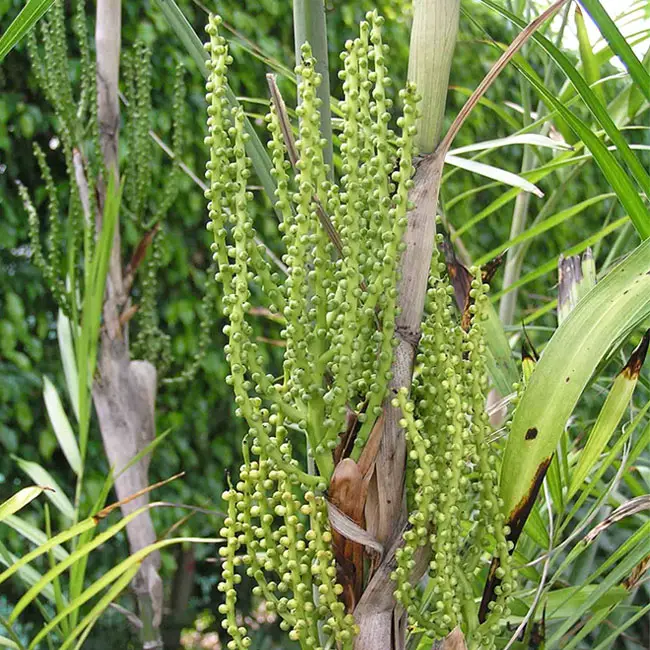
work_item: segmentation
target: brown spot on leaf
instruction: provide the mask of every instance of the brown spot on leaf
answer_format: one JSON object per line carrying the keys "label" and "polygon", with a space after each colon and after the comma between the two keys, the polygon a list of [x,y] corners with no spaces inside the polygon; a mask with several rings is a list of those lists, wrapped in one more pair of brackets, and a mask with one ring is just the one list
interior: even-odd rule
{"label": "brown spot on leaf", "polygon": [[548,468],[554,455],[552,454],[541,462],[534,477],[528,492],[517,505],[510,514],[507,524],[511,531],[507,540],[516,544],[526,521],[531,511]]}
{"label": "brown spot on leaf", "polygon": [[631,573],[623,582],[623,586],[630,591],[635,588],[638,583],[643,577],[650,567],[650,554],[648,554],[640,563],[635,566]]}
{"label": "brown spot on leaf", "polygon": [[[506,539],[515,546],[534,504],[546,473],[553,457],[553,453],[542,461],[538,467],[535,475],[528,491],[512,511],[506,523],[511,530]],[[496,571],[500,565],[499,557],[494,557],[490,567],[479,610],[479,622],[483,623],[486,619],[489,610],[488,605],[494,598],[496,587],[502,582],[496,575]]]}
{"label": "brown spot on leaf", "polygon": [[537,437],[538,433],[538,431],[536,427],[532,427],[527,430],[527,431],[525,435],[525,439],[528,440],[533,440]]}
{"label": "brown spot on leaf", "polygon": [[640,343],[630,357],[626,365],[621,372],[626,377],[631,380],[636,380],[639,376],[642,367],[646,357],[650,340],[650,330],[647,330]]}

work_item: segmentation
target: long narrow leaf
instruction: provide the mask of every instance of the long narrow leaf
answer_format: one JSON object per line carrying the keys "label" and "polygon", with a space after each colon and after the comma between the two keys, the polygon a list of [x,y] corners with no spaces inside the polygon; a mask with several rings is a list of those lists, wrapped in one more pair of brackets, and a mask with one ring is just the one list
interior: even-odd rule
{"label": "long narrow leaf", "polygon": [[63,312],[59,309],[57,320],[57,334],[62,363],[68,392],[77,421],[79,421],[79,382],[77,370],[77,365],[74,352],[72,329],[70,321]]}
{"label": "long narrow leaf", "polygon": [[47,11],[54,2],[54,0],[28,0],[24,7],[18,15],[0,38],[0,63],[6,56],[30,30],[36,23]]}
{"label": "long narrow leaf", "polygon": [[43,380],[44,386],[43,395],[48,415],[57,439],[65,457],[75,474],[79,475],[81,471],[81,458],[76,438],[74,434],[60,399],[58,392],[48,377],[44,376]]}
{"label": "long narrow leaf", "polygon": [[616,267],[580,302],[554,334],[535,368],[516,410],[501,469],[501,492],[508,523],[511,527],[513,539],[517,538],[526,520],[566,423],[583,391],[600,361],[610,349],[613,343],[628,334],[650,315],[650,241],[645,241],[627,259]]}
{"label": "long narrow leaf", "polygon": [[19,511],[42,493],[44,488],[40,486],[33,486],[24,488],[12,496],[1,504],[0,505],[0,522],[4,520],[8,517]]}
{"label": "long narrow leaf", "polygon": [[640,608],[638,612],[631,616],[626,617],[623,622],[618,626],[596,646],[591,649],[593,650],[606,650],[615,646],[613,644],[616,639],[624,633],[626,629],[650,613],[650,603],[647,603],[644,607]]}
{"label": "long narrow leaf", "polygon": [[559,150],[572,150],[571,146],[558,140],[554,140],[546,136],[532,133],[525,133],[527,134],[515,135],[498,139],[479,142],[450,150],[447,154],[456,155],[478,151],[493,150],[504,147],[515,145],[530,145]]}
{"label": "long narrow leaf", "polygon": [[44,636],[55,627],[60,620],[77,610],[85,603],[124,574],[138,568],[145,557],[154,551],[172,544],[185,543],[220,543],[217,538],[173,538],[156,542],[136,552],[112,568],[84,591],[73,601],[68,605],[67,609],[58,613],[34,638],[30,644],[29,650],[33,649]]}
{"label": "long narrow leaf", "polygon": [[595,55],[590,42],[589,36],[583,14],[578,4],[576,5],[575,12],[575,18],[580,56],[586,81],[593,89],[599,100],[604,103],[604,96],[602,86],[594,86],[600,78],[600,73],[598,59]]}
{"label": "long narrow leaf", "polygon": [[63,491],[49,473],[42,467],[36,463],[12,456],[19,466],[36,484],[51,488],[52,489],[46,490],[46,496],[64,516],[71,520],[74,519],[74,507]]}
{"label": "long narrow leaf", "polygon": [[445,157],[445,163],[483,176],[534,194],[539,197],[543,197],[543,192],[533,184],[521,176],[500,168],[473,160],[466,159],[455,155],[447,154]]}
{"label": "long narrow leaf", "polygon": [[80,634],[88,627],[93,625],[104,611],[129,584],[139,569],[139,565],[135,565],[116,581],[107,592],[82,620],[68,635],[60,647],[60,650],[65,650],[70,647]]}
{"label": "long narrow leaf", "polygon": [[[38,547],[48,542],[48,536],[40,529],[21,518],[15,515],[10,515],[4,519],[4,524],[10,527],[17,532],[24,538]],[[57,559],[64,560],[69,554],[67,550],[58,544],[52,548],[52,552]]]}
{"label": "long narrow leaf", "polygon": [[[17,572],[17,576],[27,588],[31,587],[41,579],[41,575],[37,570],[30,566],[21,566]],[[8,551],[8,550],[0,541],[0,564],[10,568],[17,563],[18,558]],[[52,585],[48,585],[41,593],[50,603],[55,603],[55,594]]]}
{"label": "long narrow leaf", "polygon": [[87,555],[93,550],[113,537],[123,529],[132,520],[150,507],[144,506],[124,517],[105,531],[98,535],[90,542],[83,546],[79,547],[64,560],[58,563],[46,573],[42,577],[18,602],[15,606],[9,619],[10,622],[15,621],[22,611],[30,604],[43,588],[50,584],[54,579],[70,567]]}
{"label": "long narrow leaf", "polygon": [[579,0],[583,5],[615,54],[621,59],[633,79],[648,101],[650,101],[650,76],[636,56],[626,39],[619,31],[615,23],[598,0]]}
{"label": "long narrow leaf", "polygon": [[494,258],[509,248],[530,240],[538,236],[569,219],[581,213],[588,208],[616,195],[609,193],[592,197],[545,219],[540,223],[527,229],[523,233],[516,237],[501,244],[476,260],[474,264],[482,265]]}
{"label": "long narrow leaf", "polygon": [[[644,238],[650,236],[650,216],[646,207],[634,186],[614,156],[593,132],[590,126],[565,107],[560,101],[524,67],[513,61],[544,101],[561,116],[592,153],[596,161],[629,214],[640,235]],[[581,96],[614,144],[647,195],[650,194],[650,177],[643,165],[632,151],[620,131],[613,122],[606,109],[598,100],[586,82],[565,55],[547,39],[539,34],[534,34],[532,38],[544,48],[554,59],[575,85]],[[522,27],[526,24],[518,18],[490,0],[480,0],[485,4],[518,26]]]}
{"label": "long narrow leaf", "polygon": [[635,349],[626,365],[617,376],[601,410],[584,448],[579,456],[578,463],[572,474],[567,499],[571,499],[580,488],[619,424],[628,406],[637,383],[640,371],[646,356],[647,352],[650,333],[646,333],[640,345]]}
{"label": "long narrow leaf", "polygon": [[[575,608],[574,612],[556,629],[547,641],[548,647],[553,647],[573,626],[584,614],[590,610],[601,597],[616,585],[620,584],[630,573],[633,569],[648,553],[648,547],[647,540],[641,540],[639,544],[629,552],[598,586],[584,601],[581,606]],[[581,590],[595,579],[595,575],[591,575],[579,589]]]}
{"label": "long narrow leaf", "polygon": [[[50,539],[44,544],[29,553],[24,555],[4,572],[0,576],[0,585],[17,572],[21,567],[26,565],[46,553],[56,545],[61,545],[69,540],[82,534],[86,531],[96,527],[102,519],[98,515],[94,515],[63,531]],[[155,507],[159,505],[158,503],[152,503],[139,509],[130,515],[131,518],[149,508]]]}
{"label": "long narrow leaf", "polygon": [[[534,269],[506,288],[490,296],[493,303],[506,293],[523,286],[553,271],[557,268],[557,257],[554,258]],[[579,254],[595,244],[625,224],[629,222],[629,218],[625,216],[605,226],[600,230],[581,242],[572,247],[565,252],[566,256]]]}

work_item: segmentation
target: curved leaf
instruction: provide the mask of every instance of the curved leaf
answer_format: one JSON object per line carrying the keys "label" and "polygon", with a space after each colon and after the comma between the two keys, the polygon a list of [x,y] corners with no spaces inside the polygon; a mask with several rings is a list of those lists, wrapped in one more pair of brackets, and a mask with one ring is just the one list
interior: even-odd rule
{"label": "curved leaf", "polygon": [[1,521],[19,511],[44,491],[44,488],[39,486],[33,486],[24,488],[12,496],[0,505],[0,521]]}
{"label": "curved leaf", "polygon": [[534,194],[539,197],[543,197],[543,192],[533,184],[522,177],[506,170],[473,160],[466,159],[455,155],[447,154],[445,157],[445,163],[469,171]]}
{"label": "curved leaf", "polygon": [[35,24],[47,11],[54,2],[54,0],[29,0],[18,15],[0,38],[0,63],[7,55],[29,31]]}
{"label": "curved leaf", "polygon": [[625,37],[620,33],[615,23],[598,0],[579,0],[583,5],[613,51],[622,61],[633,79],[646,98],[650,102],[650,76],[636,56]]}
{"label": "curved leaf", "polygon": [[515,412],[501,470],[501,495],[512,539],[517,539],[538,493],[541,483],[569,417],[598,364],[616,342],[627,335],[650,315],[650,241],[645,241],[629,257],[616,267],[582,299],[554,334],[535,368]]}
{"label": "curved leaf", "polygon": [[46,495],[53,504],[63,515],[69,519],[74,519],[75,513],[73,505],[63,491],[49,473],[41,466],[36,463],[12,456],[19,466],[36,484],[51,488],[46,491]]}
{"label": "curved leaf", "polygon": [[58,392],[48,377],[44,376],[43,379],[44,386],[43,395],[48,415],[57,439],[65,457],[73,471],[78,475],[81,473],[82,465],[81,458],[76,438],[74,434],[60,399]]}
{"label": "curved leaf", "polygon": [[[49,538],[44,532],[35,526],[15,515],[10,515],[3,521],[6,525],[12,528],[27,540],[38,546],[45,544]],[[69,553],[61,545],[57,545],[52,548],[52,552],[57,559],[62,560],[68,557]]]}

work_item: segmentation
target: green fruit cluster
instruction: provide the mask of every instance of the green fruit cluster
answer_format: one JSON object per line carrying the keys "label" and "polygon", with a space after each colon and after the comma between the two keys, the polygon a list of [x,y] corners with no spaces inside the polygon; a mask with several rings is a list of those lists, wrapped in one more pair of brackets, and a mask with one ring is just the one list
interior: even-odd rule
{"label": "green fruit cluster", "polygon": [[[207,27],[210,77],[207,83],[209,161],[207,165],[209,228],[225,318],[226,352],[237,409],[249,429],[239,481],[223,495],[230,509],[223,528],[222,621],[231,638],[229,648],[250,647],[246,629],[237,624],[236,606],[240,564],[257,584],[255,591],[280,618],[283,626],[302,648],[351,647],[356,625],[341,601],[324,494],[334,471],[333,455],[353,413],[359,422],[350,456],[357,460],[386,400],[396,339],[398,271],[412,182],[418,96],[412,83],[401,91],[402,115],[397,121],[399,136],[391,128],[390,80],[386,71],[387,48],[381,38],[382,19],[373,11],[361,25],[359,37],[346,43],[339,75],[343,82],[340,181],[324,161],[317,90],[321,81],[308,43],[304,45],[298,67],[298,137],[294,144],[284,107],[273,104],[267,119],[272,170],[277,185],[274,206],[284,244],[283,273],[275,271],[257,244],[248,185],[251,173],[244,113],[227,99],[227,74],[231,59],[226,41],[219,33],[220,19],[212,16]],[[415,623],[441,636],[457,625],[477,625],[469,583],[485,552],[497,548],[503,574],[496,598],[477,635],[489,648],[505,609],[511,581],[505,532],[496,489],[495,457],[487,447],[488,420],[485,411],[486,376],[481,318],[486,289],[475,271],[467,311],[468,328],[454,322],[445,265],[433,259],[431,285],[411,401],[406,387],[397,396],[409,445],[410,523],[394,576],[398,597]],[[284,355],[281,377],[267,374],[248,319],[253,301],[260,301],[283,322]],[[430,549],[430,581],[424,594],[410,583],[418,548]],[[310,466],[302,468],[293,449],[305,440]]]}
{"label": "green fruit cluster", "polygon": [[[402,389],[393,402],[402,409],[404,426],[409,448],[409,528],[404,535],[404,547],[397,553],[398,566],[393,576],[397,585],[396,596],[406,609],[412,623],[438,637],[443,637],[457,626],[472,632],[472,639],[482,648],[492,648],[499,624],[507,615],[507,602],[513,583],[506,529],[497,487],[497,457],[488,445],[489,419],[485,409],[488,382],[484,359],[486,351],[482,324],[487,287],[481,280],[480,270],[474,268],[462,326],[454,316],[452,305],[453,289],[446,274],[446,265],[440,262],[436,253],[432,264],[425,320],[417,358],[418,368],[410,402],[406,389]],[[472,586],[473,577],[479,572],[483,553],[493,552],[500,560],[499,576],[501,580],[484,622],[479,625]],[[423,548],[430,550],[427,585],[423,592],[410,582],[417,552]]]}

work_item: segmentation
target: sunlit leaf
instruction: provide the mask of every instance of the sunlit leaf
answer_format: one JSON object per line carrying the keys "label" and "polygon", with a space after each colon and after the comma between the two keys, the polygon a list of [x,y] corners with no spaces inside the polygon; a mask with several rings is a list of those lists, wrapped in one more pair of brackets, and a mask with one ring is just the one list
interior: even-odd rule
{"label": "sunlit leaf", "polygon": [[28,0],[19,14],[9,26],[0,38],[0,63],[5,57],[12,50],[46,12],[54,2],[54,0]]}
{"label": "sunlit leaf", "polygon": [[46,496],[61,513],[70,520],[74,519],[74,507],[63,491],[49,473],[41,466],[36,463],[12,456],[22,470],[37,484],[50,489],[46,490]]}
{"label": "sunlit leaf", "polygon": [[50,380],[44,376],[43,381],[44,385],[43,396],[50,421],[57,439],[65,457],[75,474],[80,475],[82,468],[82,463],[76,438],[68,419],[56,389]]}
{"label": "sunlit leaf", "polygon": [[0,522],[22,509],[24,507],[43,492],[44,488],[39,486],[32,486],[30,487],[24,488],[12,496],[1,504],[0,505]]}

